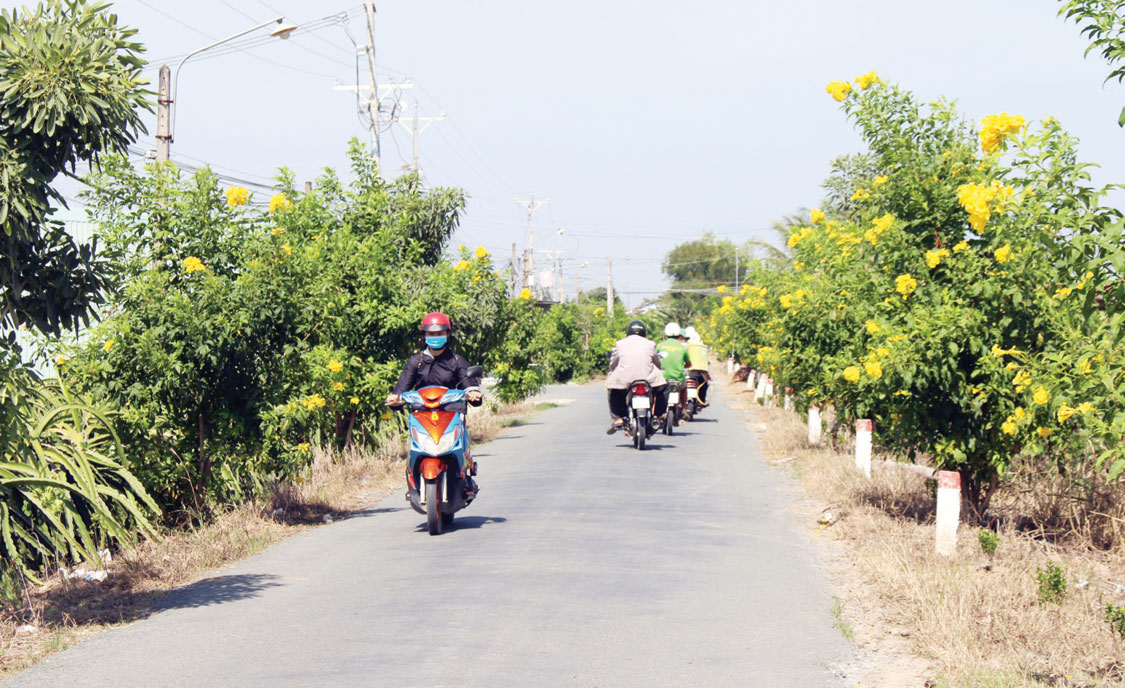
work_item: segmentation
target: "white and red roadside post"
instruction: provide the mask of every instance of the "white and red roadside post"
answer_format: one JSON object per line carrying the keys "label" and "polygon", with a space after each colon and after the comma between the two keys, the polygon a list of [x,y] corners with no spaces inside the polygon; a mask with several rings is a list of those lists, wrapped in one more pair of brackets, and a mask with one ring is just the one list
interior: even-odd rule
{"label": "white and red roadside post", "polygon": [[[749,391],[755,389],[757,373],[757,371],[751,368],[748,373],[746,380],[746,387]],[[757,397],[755,395],[755,402]]]}
{"label": "white and red roadside post", "polygon": [[961,499],[961,478],[959,472],[953,471],[937,471],[937,486],[935,550],[938,554],[944,556],[951,556],[956,552],[957,536]]}
{"label": "white and red roadside post", "polygon": [[789,387],[785,388],[784,401],[784,410],[789,411],[793,411],[793,401],[792,394],[793,390]]}
{"label": "white and red roadside post", "polygon": [[808,443],[812,446],[818,446],[821,442],[821,419],[820,408],[814,405],[809,407],[808,414]]}
{"label": "white and red roadside post", "polygon": [[764,392],[764,396],[766,401],[766,405],[772,407],[774,403],[774,387],[772,378],[767,376],[765,379]]}
{"label": "white and red roadside post", "polygon": [[873,421],[870,419],[856,419],[856,426],[855,462],[856,466],[867,478],[871,478],[871,465],[873,436]]}
{"label": "white and red roadside post", "polygon": [[727,371],[728,377],[734,374],[735,366],[734,356],[727,358]]}
{"label": "white and red roadside post", "polygon": [[755,389],[755,401],[760,400],[765,394],[765,392],[767,377],[764,373],[759,372],[757,385]]}

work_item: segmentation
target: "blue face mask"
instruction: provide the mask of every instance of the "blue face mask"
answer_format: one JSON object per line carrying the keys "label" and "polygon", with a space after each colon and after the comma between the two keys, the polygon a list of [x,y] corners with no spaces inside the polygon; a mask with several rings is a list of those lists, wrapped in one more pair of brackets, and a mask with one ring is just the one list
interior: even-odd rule
{"label": "blue face mask", "polygon": [[446,346],[447,340],[447,336],[426,336],[425,340],[428,347],[433,350],[441,350]]}

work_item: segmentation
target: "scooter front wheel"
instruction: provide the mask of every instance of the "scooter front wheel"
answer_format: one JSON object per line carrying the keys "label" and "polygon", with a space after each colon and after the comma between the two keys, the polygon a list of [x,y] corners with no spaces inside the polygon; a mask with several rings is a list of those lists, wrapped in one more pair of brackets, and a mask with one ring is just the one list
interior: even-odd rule
{"label": "scooter front wheel", "polygon": [[440,492],[436,479],[425,483],[426,509],[428,531],[431,536],[441,534],[443,522],[441,511]]}

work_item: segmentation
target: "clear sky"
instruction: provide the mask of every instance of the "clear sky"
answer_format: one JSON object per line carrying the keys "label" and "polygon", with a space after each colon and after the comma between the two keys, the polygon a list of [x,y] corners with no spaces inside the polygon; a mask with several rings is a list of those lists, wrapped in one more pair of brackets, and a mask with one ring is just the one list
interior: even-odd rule
{"label": "clear sky", "polygon": [[[420,136],[421,168],[430,184],[463,186],[472,198],[456,243],[485,246],[506,261],[513,241],[522,248],[526,236],[523,211],[513,200],[532,192],[551,201],[536,214],[537,248],[548,248],[557,227],[570,286],[578,264],[584,288],[605,282],[605,257],[613,256],[615,285],[634,306],[666,285],[658,263],[673,245],[709,230],[731,240],[770,239],[770,221],[817,204],[833,157],[861,149],[861,143],[824,89],[828,80],[848,79],[871,69],[929,99],[954,98],[973,121],[1000,110],[1038,120],[1050,113],[1081,139],[1083,157],[1102,166],[1094,175],[1098,182],[1125,181],[1124,131],[1115,125],[1125,87],[1101,83],[1109,69],[1096,54],[1084,60],[1078,28],[1055,16],[1060,3],[1043,0],[948,0],[937,2],[859,0],[719,1],[380,0],[377,4],[376,47],[380,83],[412,76],[418,87],[403,93],[406,106],[418,98],[422,115],[447,114]],[[355,48],[341,24],[333,24],[243,51],[193,58],[181,73],[174,158],[190,164],[211,163],[220,172],[266,183],[279,165],[289,165],[303,181],[327,165],[343,167],[346,139],[368,136],[357,115],[355,95],[333,90],[333,81],[356,82]],[[350,10],[348,28],[358,44],[367,42],[364,14],[348,0],[120,0],[113,6],[124,22],[137,28],[153,60],[177,56],[280,14],[299,25]],[[411,156],[410,135],[398,125],[383,134],[384,168],[393,175]],[[143,148],[154,147],[152,117]],[[365,59],[359,66],[360,83],[367,81]]]}

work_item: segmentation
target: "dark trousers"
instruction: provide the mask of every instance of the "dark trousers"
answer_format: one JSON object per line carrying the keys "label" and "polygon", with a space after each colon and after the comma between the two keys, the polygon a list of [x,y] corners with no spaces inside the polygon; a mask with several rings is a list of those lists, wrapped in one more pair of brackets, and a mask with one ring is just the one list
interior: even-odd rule
{"label": "dark trousers", "polygon": [[[612,416],[615,419],[628,417],[630,410],[627,405],[628,389],[610,389],[608,393],[609,408]],[[666,412],[668,400],[668,389],[667,384],[652,388],[654,398],[653,403],[653,414],[660,417]]]}

